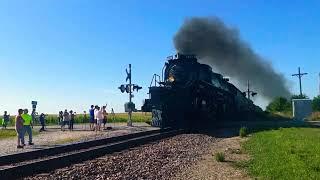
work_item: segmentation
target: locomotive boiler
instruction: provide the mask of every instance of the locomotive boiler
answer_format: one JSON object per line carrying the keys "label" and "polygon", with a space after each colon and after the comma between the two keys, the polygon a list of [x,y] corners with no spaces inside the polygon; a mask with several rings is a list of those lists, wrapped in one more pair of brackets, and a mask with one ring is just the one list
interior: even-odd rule
{"label": "locomotive boiler", "polygon": [[162,74],[162,78],[159,76],[154,76],[153,81],[156,82],[149,86],[149,99],[146,99],[142,107],[142,111],[148,112],[152,112],[152,125],[157,126],[162,128],[166,127],[195,129],[200,128],[212,127],[219,121],[221,121],[227,118],[232,119],[232,116],[241,116],[241,115],[257,109],[257,108],[252,101],[246,98],[245,94],[238,89],[220,74],[214,73],[209,65],[199,63],[195,55],[191,55],[177,54],[168,58],[164,66]]}

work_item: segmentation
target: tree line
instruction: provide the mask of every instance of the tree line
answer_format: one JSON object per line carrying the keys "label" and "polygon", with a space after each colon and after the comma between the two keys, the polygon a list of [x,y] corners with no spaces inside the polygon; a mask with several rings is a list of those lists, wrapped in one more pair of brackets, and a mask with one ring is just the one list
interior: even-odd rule
{"label": "tree line", "polygon": [[[270,102],[266,108],[266,111],[274,113],[275,112],[292,112],[292,99],[304,99],[308,98],[304,93],[301,97],[301,95],[293,95],[288,99],[284,97],[277,97]],[[320,95],[315,97],[312,100],[312,108],[313,112],[317,112],[320,111]]]}

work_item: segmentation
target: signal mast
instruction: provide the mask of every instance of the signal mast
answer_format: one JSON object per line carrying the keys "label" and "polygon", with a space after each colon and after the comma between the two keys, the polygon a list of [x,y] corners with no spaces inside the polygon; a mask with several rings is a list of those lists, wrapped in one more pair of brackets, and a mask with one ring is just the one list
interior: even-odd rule
{"label": "signal mast", "polygon": [[135,84],[132,84],[132,81],[131,76],[132,78],[131,69],[131,64],[129,64],[129,72],[127,68],[126,71],[126,75],[127,73],[126,82],[129,81],[129,84],[123,84],[118,87],[123,94],[125,92],[129,94],[129,102],[127,103],[125,103],[125,112],[128,112],[128,119],[127,124],[128,126],[132,126],[132,113],[135,109],[135,105],[132,101],[132,98],[135,96],[131,93],[136,90],[138,93],[138,91],[143,88]]}
{"label": "signal mast", "polygon": [[253,96],[257,95],[257,92],[255,92],[251,90],[250,89],[250,84],[248,79],[247,84],[247,91],[243,93],[246,95],[247,95],[247,96],[250,101],[250,96],[255,97]]}

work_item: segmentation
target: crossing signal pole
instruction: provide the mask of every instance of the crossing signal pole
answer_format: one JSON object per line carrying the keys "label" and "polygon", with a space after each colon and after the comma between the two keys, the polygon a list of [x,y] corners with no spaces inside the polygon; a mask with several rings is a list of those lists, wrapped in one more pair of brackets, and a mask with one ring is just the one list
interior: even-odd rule
{"label": "crossing signal pole", "polygon": [[300,67],[298,67],[298,74],[292,74],[292,76],[298,76],[299,80],[300,94],[301,98],[302,96],[302,87],[301,78],[303,75],[307,75],[309,73],[301,73],[300,71]]}
{"label": "crossing signal pole", "polygon": [[257,93],[251,90],[250,89],[250,83],[248,79],[247,84],[247,90],[248,91],[244,92],[247,96],[250,101],[250,95],[252,97],[256,95],[257,95]]}
{"label": "crossing signal pole", "polygon": [[135,108],[133,101],[132,103],[133,94],[132,94],[135,89],[138,93],[138,91],[143,88],[135,84],[132,84],[132,81],[131,76],[132,78],[131,69],[131,64],[129,64],[129,69],[130,70],[126,69],[127,78],[126,76],[126,81],[129,81],[129,84],[122,84],[119,88],[122,93],[126,92],[127,93],[129,94],[129,103],[126,103],[125,105],[126,109],[125,107],[126,112],[128,112],[128,120],[127,124],[128,126],[132,126],[132,113]]}

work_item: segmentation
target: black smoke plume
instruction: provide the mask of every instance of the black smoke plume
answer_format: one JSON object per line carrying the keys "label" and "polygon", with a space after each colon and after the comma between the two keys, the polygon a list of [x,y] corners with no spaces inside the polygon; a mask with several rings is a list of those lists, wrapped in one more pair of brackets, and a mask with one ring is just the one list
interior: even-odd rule
{"label": "black smoke plume", "polygon": [[271,64],[256,53],[240,37],[237,29],[231,28],[227,26],[219,19],[215,17],[209,18],[195,18],[187,19],[174,37],[174,45],[178,52],[188,54],[195,54],[202,61],[212,66],[225,76],[229,76],[244,87],[249,79],[253,87],[260,95],[269,100],[275,97],[280,96],[288,97],[290,93],[287,82],[282,74],[276,72],[271,65]]}

